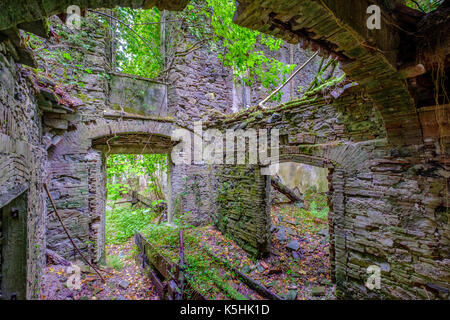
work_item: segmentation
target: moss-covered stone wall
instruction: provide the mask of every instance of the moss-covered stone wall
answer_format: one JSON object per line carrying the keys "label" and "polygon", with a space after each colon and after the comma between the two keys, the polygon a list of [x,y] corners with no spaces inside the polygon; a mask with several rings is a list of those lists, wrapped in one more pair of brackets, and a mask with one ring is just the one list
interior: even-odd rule
{"label": "moss-covered stone wall", "polygon": [[[280,130],[280,161],[304,163],[330,169],[329,185],[331,262],[339,296],[348,298],[433,299],[448,299],[450,273],[448,268],[450,244],[448,217],[450,210],[447,191],[449,187],[448,168],[440,161],[439,146],[432,144],[414,145],[407,147],[393,147],[386,138],[383,123],[374,105],[356,88],[352,88],[337,99],[329,98],[291,102],[271,110],[249,111],[228,119],[230,128],[243,125],[247,128],[275,128]],[[266,217],[262,188],[255,195],[253,191],[263,178],[254,171],[236,167],[219,176],[225,201],[218,200],[219,227],[234,238],[241,238],[241,244],[251,252],[255,252],[257,242],[255,237],[242,237],[248,230],[258,228],[252,235],[269,228],[270,220],[265,220],[268,225],[256,225],[257,216]],[[364,285],[368,278],[367,267],[375,265],[381,269],[381,288],[372,291]],[[236,221],[245,222],[239,226]],[[242,191],[245,195],[238,198]]]}
{"label": "moss-covered stone wall", "polygon": [[[39,297],[40,279],[41,271],[45,263],[44,255],[46,244],[45,234],[46,210],[44,203],[44,193],[43,184],[46,180],[47,167],[46,163],[47,155],[42,145],[41,134],[41,114],[32,87],[28,72],[14,62],[8,43],[4,41],[0,43],[0,191],[0,209],[18,197],[25,194],[27,199],[26,207],[27,223],[27,235],[26,246],[27,254],[26,269],[27,273],[26,288],[26,297],[30,299]],[[2,242],[0,235],[0,247]]]}
{"label": "moss-covered stone wall", "polygon": [[270,209],[268,193],[270,186],[270,177],[261,175],[259,166],[243,165],[237,166],[223,166],[215,173],[218,181],[217,196],[217,211],[212,215],[213,222],[217,228],[229,236],[255,257],[262,257],[269,254],[270,238]]}

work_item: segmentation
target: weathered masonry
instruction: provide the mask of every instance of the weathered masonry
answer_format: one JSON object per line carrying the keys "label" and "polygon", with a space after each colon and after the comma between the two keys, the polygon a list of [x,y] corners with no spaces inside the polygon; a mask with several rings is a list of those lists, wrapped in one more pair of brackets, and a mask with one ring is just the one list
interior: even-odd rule
{"label": "weathered masonry", "polygon": [[[392,2],[378,1],[385,18],[381,30],[368,30],[365,23],[368,1],[352,0],[343,2],[331,0],[276,1],[239,0],[234,23],[319,50],[322,55],[330,54],[339,57],[344,71],[356,83],[336,98],[330,96],[292,101],[270,109],[251,108],[232,115],[218,117],[208,111],[208,104],[224,113],[231,112],[233,98],[224,93],[215,101],[206,99],[210,88],[194,87],[184,75],[195,69],[176,68],[169,84],[111,73],[109,50],[104,28],[87,22],[89,50],[81,55],[81,64],[94,72],[82,76],[83,87],[59,88],[56,84],[69,70],[35,57],[22,41],[18,28],[46,36],[46,18],[65,11],[68,5],[96,8],[116,5],[181,10],[188,1],[98,1],[4,1],[0,7],[0,236],[1,295],[5,298],[38,298],[46,247],[55,250],[68,258],[76,258],[72,248],[52,214],[42,185],[47,184],[65,222],[79,247],[95,261],[100,261],[104,255],[105,157],[113,153],[169,153],[174,144],[170,137],[174,127],[192,127],[191,120],[204,120],[207,126],[224,130],[230,128],[277,128],[281,133],[280,160],[329,168],[330,237],[332,270],[340,296],[356,298],[401,298],[448,299],[450,290],[449,157],[450,132],[448,111],[449,104],[444,95],[437,95],[432,81],[436,70],[443,70],[443,91],[448,89],[449,28],[446,19],[450,9],[446,1],[439,10],[426,16]],[[189,211],[197,223],[210,220],[255,256],[267,254],[270,247],[269,191],[271,178],[262,175],[260,166],[170,166],[169,210],[172,215]],[[382,271],[381,290],[370,291],[364,285],[369,265],[378,265]],[[213,75],[216,86],[228,90],[227,73]],[[22,65],[44,66],[51,76],[43,77]],[[57,50],[50,38],[45,44],[50,51]],[[61,45],[73,45],[71,38],[62,40]],[[195,102],[190,97],[188,90],[196,91]],[[426,34],[426,43],[416,40]],[[10,268],[17,263],[25,268]]]}
{"label": "weathered masonry", "polygon": [[0,254],[2,258],[2,263],[0,263],[1,272],[0,285],[1,295],[7,299],[26,299],[27,251],[27,194],[23,193],[1,209],[1,219],[0,226],[2,242],[0,250]]}
{"label": "weathered masonry", "polygon": [[[366,1],[301,1],[297,2],[271,1],[239,1],[235,23],[281,37],[290,42],[302,41],[340,58],[343,70],[360,86],[345,93],[336,101],[292,101],[272,110],[250,110],[247,126],[279,128],[283,133],[280,158],[330,168],[330,228],[332,236],[332,263],[339,293],[351,297],[422,298],[448,298],[450,274],[449,245],[449,170],[448,151],[450,132],[448,117],[449,103],[441,96],[431,99],[432,92],[424,90],[416,83],[425,83],[435,68],[444,68],[448,73],[448,63],[444,62],[449,53],[449,34],[439,40],[430,39],[429,47],[424,48],[391,24],[383,24],[381,31],[371,31],[366,28],[365,15],[354,15],[365,11],[370,3]],[[368,265],[378,265],[382,271],[382,285],[380,290],[370,292],[364,285]],[[268,231],[258,214],[265,214],[263,210],[256,212],[266,193],[260,191],[255,198],[254,213],[249,224],[259,226],[256,232],[261,237]],[[419,34],[431,31],[433,13],[425,17],[415,15]],[[414,57],[399,50],[398,45],[407,38],[416,46]],[[428,72],[411,74],[409,66],[413,63],[421,63]],[[236,224],[237,228],[224,230],[237,237],[248,231],[244,226]],[[448,24],[437,18],[435,27],[448,31]],[[249,206],[247,199],[242,199],[234,207]],[[445,3],[440,14],[448,17],[449,8]],[[223,215],[232,217],[236,210],[226,209]],[[394,7],[387,8],[380,5],[386,12],[397,12]],[[409,17],[399,15],[397,20],[404,21]],[[448,78],[442,89],[448,90]],[[266,239],[260,239],[259,244],[267,243]],[[253,247],[257,248],[259,242],[253,242]],[[432,63],[440,60],[439,67]]]}

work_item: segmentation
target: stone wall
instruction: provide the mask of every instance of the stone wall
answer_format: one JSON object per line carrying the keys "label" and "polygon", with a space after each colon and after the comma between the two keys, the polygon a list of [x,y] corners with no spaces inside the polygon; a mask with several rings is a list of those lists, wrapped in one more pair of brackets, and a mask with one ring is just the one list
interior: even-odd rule
{"label": "stone wall", "polygon": [[[217,112],[225,114],[233,113],[257,104],[271,93],[276,88],[265,88],[260,82],[255,80],[251,86],[244,85],[239,79],[234,80],[233,69],[225,66],[217,57],[217,53],[210,50],[206,44],[202,44],[195,50],[184,56],[176,57],[167,76],[167,81],[170,85],[169,90],[169,98],[170,104],[178,107],[177,115],[187,122],[196,121],[206,121],[215,116]],[[265,106],[274,106],[300,97],[312,82],[318,70],[321,58],[316,57],[287,85],[280,91],[283,93],[281,101],[268,101]],[[293,45],[283,42],[278,51],[271,51],[266,47],[260,44],[256,44],[256,50],[261,50],[269,58],[274,58],[287,64],[296,64],[299,68],[314,52],[302,48],[301,45]],[[177,51],[181,52],[196,45],[197,41],[185,30],[182,40],[175,41]],[[334,75],[341,76],[342,71],[338,67]],[[283,79],[280,74],[280,85]],[[167,35],[170,37],[170,27]]]}
{"label": "stone wall", "polygon": [[216,174],[218,180],[217,197],[217,210],[213,215],[213,222],[219,230],[230,236],[241,246],[255,257],[262,257],[269,254],[270,240],[270,207],[268,194],[270,190],[270,177],[261,175],[259,166],[241,165],[239,166],[223,166]]}
{"label": "stone wall", "polygon": [[[34,62],[31,54],[25,56],[29,64],[35,68],[22,71],[15,63],[24,61],[23,57],[17,57],[14,47],[19,48],[19,34],[15,34],[14,43],[2,36],[0,61],[2,69],[0,86],[2,102],[0,129],[1,136],[0,153],[2,162],[0,188],[1,207],[28,189],[29,214],[28,225],[28,298],[34,298],[39,296],[39,278],[45,255],[45,248],[53,249],[70,260],[79,259],[57,220],[42,187],[45,178],[57,208],[78,247],[93,261],[98,262],[104,257],[105,177],[105,153],[109,151],[116,152],[120,149],[108,150],[108,139],[118,136],[126,141],[125,147],[136,151],[143,141],[150,141],[150,146],[168,153],[172,146],[170,136],[174,121],[157,120],[158,116],[175,115],[182,119],[195,119],[184,115],[193,110],[179,103],[178,97],[168,104],[166,94],[156,99],[156,110],[130,110],[135,114],[130,116],[123,113],[130,104],[116,99],[118,91],[131,84],[137,91],[150,88],[149,80],[114,75],[113,79],[122,81],[110,81],[108,46],[105,28],[89,15],[82,19],[81,30],[71,31],[54,15],[49,21],[58,37],[47,39],[31,37],[30,43],[33,48],[37,48]],[[204,177],[206,167],[191,167],[174,173],[174,191],[183,195],[182,189],[187,190],[184,205],[187,211],[203,218],[213,209],[210,202],[205,200],[197,207],[198,190],[205,196],[213,187]],[[225,71],[216,76],[213,69],[217,66],[214,62],[205,73],[203,64],[197,66],[209,80],[225,76]],[[211,81],[201,100],[206,108],[213,97],[210,90],[220,83],[220,79],[214,85]],[[223,87],[219,88],[214,99],[220,96],[216,105],[228,105],[222,96],[227,96],[224,80]],[[135,96],[144,104],[150,104],[156,96],[153,91],[143,96]],[[182,185],[180,177],[185,177],[191,186]],[[206,53],[204,63],[208,64],[212,57]],[[169,110],[168,105],[175,106],[180,113]],[[198,92],[196,88],[190,87],[191,92]],[[153,152],[151,147],[144,152]]]}
{"label": "stone wall", "polygon": [[40,279],[40,273],[45,263],[44,254],[46,245],[45,236],[46,212],[44,204],[44,195],[43,184],[46,178],[46,152],[42,145],[40,111],[26,70],[15,63],[10,43],[6,40],[0,43],[0,177],[0,209],[22,194],[27,193],[27,214],[28,218],[27,225],[27,273],[26,296],[31,299],[39,297]]}
{"label": "stone wall", "polygon": [[[105,178],[106,158],[109,154],[120,153],[168,153],[172,146],[170,136],[172,129],[172,123],[166,123],[162,120],[153,121],[148,119],[162,119],[174,113],[168,109],[166,85],[150,80],[128,75],[112,73],[109,64],[107,31],[96,16],[89,15],[82,19],[81,30],[70,31],[57,17],[51,17],[53,28],[62,36],[58,39],[41,40],[41,44],[51,53],[50,57],[43,56],[38,60],[40,69],[46,70],[52,83],[76,83],[64,88],[65,92],[77,105],[70,108],[58,108],[59,98],[52,101],[45,99],[40,103],[45,106],[43,134],[48,142],[50,189],[52,197],[64,222],[80,250],[95,262],[103,261],[104,257],[106,183]],[[50,214],[47,229],[48,247],[71,260],[80,259],[59,222]],[[71,52],[72,60],[65,58],[66,52]],[[47,202],[49,212],[54,211]],[[70,50],[79,46],[79,50]]]}
{"label": "stone wall", "polygon": [[131,75],[119,74],[113,73],[109,82],[110,88],[109,103],[109,107],[114,110],[118,110],[136,115],[149,116],[156,115],[161,117],[165,117],[170,115],[169,113],[167,99],[167,85],[163,83]]}
{"label": "stone wall", "polygon": [[[418,89],[408,84],[398,66],[405,62],[397,49],[399,43],[410,41],[389,23],[383,23],[382,30],[370,30],[366,28],[363,14],[355,16],[354,12],[365,12],[371,1],[308,1],[295,3],[256,0],[252,1],[239,1],[235,22],[243,26],[269,33],[293,43],[303,42],[307,46],[319,49],[322,55],[331,54],[339,58],[348,77],[358,82],[371,99],[383,121],[362,121],[350,108],[341,118],[344,126],[330,133],[334,136],[350,135],[350,142],[331,144],[302,130],[289,134],[283,157],[306,160],[312,156],[330,161],[335,168],[330,188],[333,211],[330,229],[334,232],[335,274],[339,294],[354,297],[382,297],[397,298],[448,299],[449,287],[449,260],[448,187],[449,183],[448,150],[448,130],[429,118],[428,112],[437,115],[443,107],[432,106],[418,110],[412,96],[418,93]],[[378,265],[381,269],[381,289],[372,292],[364,285],[368,265]],[[387,2],[377,1],[383,11],[394,13]],[[353,104],[349,101],[342,105],[349,109]],[[418,63],[419,57],[414,57],[414,63]],[[373,46],[366,46],[369,41]]]}
{"label": "stone wall", "polygon": [[[176,108],[176,117],[187,123],[191,123],[194,121],[206,121],[217,112],[225,114],[232,112],[233,100],[233,75],[231,70],[223,66],[216,53],[210,51],[204,46],[199,49],[195,50],[184,56],[176,58],[172,68],[169,72],[168,77],[168,81],[170,85],[168,95],[170,105]],[[177,43],[177,47],[181,52],[195,43],[195,40],[186,35],[187,38]]]}
{"label": "stone wall", "polygon": [[174,165],[172,162],[169,174],[169,184],[171,189],[170,196],[171,201],[169,205],[173,208],[168,211],[173,212],[173,217],[179,217],[183,215],[185,221],[196,226],[209,224],[212,220],[212,215],[216,210],[217,184],[217,180],[215,173],[217,169],[213,166],[201,165]]}
{"label": "stone wall", "polygon": [[[351,1],[345,4],[331,0],[320,2],[307,0],[287,5],[285,1],[255,1],[240,2],[236,23],[278,36],[295,43],[302,39],[325,52],[337,55],[344,63],[343,70],[365,90],[352,88],[335,101],[329,97],[289,102],[270,110],[249,110],[245,120],[238,115],[224,126],[279,128],[281,132],[281,160],[298,162],[330,169],[329,182],[331,262],[339,296],[350,297],[448,299],[450,251],[448,190],[449,186],[448,133],[436,136],[433,117],[438,108],[417,111],[403,75],[396,71],[398,31],[389,25],[378,33],[372,34],[352,17],[352,6],[363,13],[369,1]],[[109,138],[135,133],[147,138],[153,135],[168,137],[174,125],[151,120],[124,119],[122,114],[105,118],[103,112],[118,111],[108,107],[109,95],[107,46],[102,27],[88,22],[80,35],[66,31],[58,44],[54,38],[42,44],[48,53],[41,49],[40,70],[23,69],[14,62],[24,62],[36,66],[30,55],[22,46],[16,30],[3,30],[22,22],[21,28],[30,30],[30,25],[23,24],[63,10],[68,4],[48,1],[45,6],[19,4],[23,10],[2,10],[9,14],[1,20],[0,69],[0,208],[26,191],[28,199],[28,228],[27,298],[36,298],[39,294],[39,276],[44,262],[45,228],[47,224],[48,246],[71,258],[71,249],[66,239],[61,238],[61,232],[45,202],[44,182],[48,183],[55,201],[78,244],[95,261],[102,260],[104,239],[104,157],[92,147],[92,139],[101,139],[101,150],[107,150]],[[178,206],[174,200],[171,209],[203,216],[210,210],[216,213],[212,217],[217,226],[257,257],[266,254],[269,247],[268,178],[260,175],[258,167],[221,167],[210,171],[204,166],[186,168],[171,167],[172,199],[182,196]],[[182,121],[209,120],[216,114],[233,112],[233,90],[230,71],[223,68],[213,54],[207,51],[194,51],[178,61],[169,77],[171,86],[167,102],[175,108],[173,114]],[[372,292],[364,286],[370,264],[381,267],[381,288]],[[66,46],[78,47],[74,63],[57,49]],[[76,82],[71,86],[59,86],[57,82]],[[95,1],[96,4],[112,5],[112,1]],[[365,45],[374,41],[377,51]],[[129,5],[142,5],[143,1],[125,3]],[[78,63],[90,72],[77,70]],[[8,1],[6,8],[19,5]],[[139,138],[129,145],[143,143]]]}
{"label": "stone wall", "polygon": [[[259,116],[255,116],[249,111],[246,127],[262,128],[267,126],[280,129],[281,140],[280,155],[281,161],[304,163],[330,169],[330,188],[329,192],[331,248],[330,252],[339,296],[357,298],[448,299],[449,259],[450,244],[448,219],[449,207],[446,192],[449,186],[448,169],[445,163],[440,162],[439,149],[429,145],[419,145],[401,148],[392,147],[386,140],[382,122],[373,104],[365,100],[356,87],[345,92],[339,99],[317,99],[313,101],[293,101],[272,110],[257,111]],[[367,269],[371,264],[381,267],[381,289],[370,291],[364,284],[368,276]],[[248,199],[245,205],[250,208],[259,207],[262,200],[262,190],[259,197]],[[228,177],[220,183],[236,183],[234,177]],[[237,189],[241,186],[247,189],[247,183],[243,181],[232,188]],[[219,202],[218,212],[227,209],[226,205]],[[236,127],[238,120],[227,125]],[[255,224],[249,221],[247,226],[251,228]],[[266,230],[268,225],[261,225],[261,229]],[[232,235],[233,231],[223,229]]]}
{"label": "stone wall", "polygon": [[[90,18],[83,19],[81,30],[72,31],[63,25],[57,17],[52,17],[51,22],[56,31],[62,35],[58,40],[52,38],[42,43],[53,55],[38,58],[40,68],[48,71],[50,80],[56,83],[77,82],[66,89],[66,93],[76,99],[78,105],[70,110],[56,112],[52,109],[44,113],[44,138],[52,142],[48,150],[49,156],[49,188],[59,213],[79,249],[94,261],[100,261],[103,257],[104,244],[99,245],[99,240],[104,238],[104,200],[100,196],[105,194],[102,184],[102,158],[100,153],[88,148],[84,149],[86,136],[78,135],[77,143],[70,143],[68,137],[79,131],[80,126],[87,123],[96,123],[106,109],[109,95],[109,89],[106,75],[108,71],[107,43],[104,37],[105,29]],[[71,260],[77,260],[81,258],[76,252],[58,220],[54,216],[50,202],[47,202],[47,210],[52,213],[48,216],[47,231],[47,243],[48,248]],[[72,60],[66,63],[62,59],[65,52],[71,52]],[[80,49],[75,51],[68,49],[78,45]],[[79,46],[81,40],[85,46]],[[74,63],[81,67],[75,68]]]}
{"label": "stone wall", "polygon": [[[106,195],[105,184],[105,157],[111,154],[124,153],[169,153],[174,144],[169,137],[176,123],[189,124],[198,118],[192,113],[207,114],[207,110],[215,110],[221,106],[229,106],[227,98],[232,92],[226,88],[226,83],[232,83],[232,78],[225,79],[226,69],[217,75],[212,70],[219,68],[219,62],[207,51],[197,51],[195,63],[188,63],[189,70],[183,68],[184,59],[174,64],[173,79],[169,86],[164,83],[129,75],[117,74],[109,70],[108,44],[105,38],[106,30],[92,17],[88,16],[83,20],[81,34],[71,32],[54,17],[50,18],[55,28],[65,36],[57,43],[53,40],[44,42],[49,51],[58,54],[58,50],[67,51],[82,39],[87,47],[76,58],[81,70],[80,74],[72,73],[68,66],[58,61],[40,60],[41,68],[50,70],[52,81],[63,81],[66,76],[78,76],[77,85],[67,89],[69,93],[80,100],[74,112],[55,112],[54,107],[44,115],[45,124],[44,131],[50,142],[49,150],[51,193],[58,209],[80,249],[94,261],[100,261],[104,258],[105,206]],[[200,166],[170,166],[168,203],[170,219],[183,213],[195,224],[208,223],[211,212],[215,210],[214,195],[215,186],[210,167]],[[74,254],[74,250],[57,221],[50,218],[47,235],[49,248],[72,260],[77,258]],[[201,103],[189,103],[190,99],[197,97]],[[206,98],[214,96],[215,104]],[[208,95],[214,89],[215,94]],[[87,69],[92,72],[82,72]],[[201,91],[200,86],[206,86]]]}

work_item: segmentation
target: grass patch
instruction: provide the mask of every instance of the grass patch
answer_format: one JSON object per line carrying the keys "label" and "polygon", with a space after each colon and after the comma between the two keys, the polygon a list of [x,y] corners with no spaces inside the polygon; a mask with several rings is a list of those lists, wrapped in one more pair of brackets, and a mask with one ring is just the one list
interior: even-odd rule
{"label": "grass patch", "polygon": [[[231,284],[231,280],[234,275],[210,256],[202,245],[201,231],[206,227],[197,228],[189,226],[184,228],[184,239],[186,267],[186,277],[192,287],[209,299],[220,299],[227,298],[237,300],[243,300],[248,298],[237,291]],[[164,255],[170,261],[174,263],[179,263],[179,227],[175,227],[166,225],[149,225],[141,232],[151,244],[158,248],[158,252]],[[181,223],[178,219],[175,223]]]}
{"label": "grass patch", "polygon": [[327,206],[322,207],[318,207],[318,205],[316,201],[313,201],[310,205],[309,212],[311,216],[322,220],[326,220],[328,219],[329,207]]}
{"label": "grass patch", "polygon": [[124,267],[123,262],[121,258],[117,256],[108,255],[107,258],[107,267],[110,268],[114,269],[118,271],[124,270],[123,269]]}
{"label": "grass patch", "polygon": [[140,231],[150,224],[158,215],[158,213],[148,208],[140,209],[131,208],[131,205],[127,205],[122,207],[117,207],[112,210],[106,210],[106,244],[121,244],[125,242],[133,236],[135,230]]}

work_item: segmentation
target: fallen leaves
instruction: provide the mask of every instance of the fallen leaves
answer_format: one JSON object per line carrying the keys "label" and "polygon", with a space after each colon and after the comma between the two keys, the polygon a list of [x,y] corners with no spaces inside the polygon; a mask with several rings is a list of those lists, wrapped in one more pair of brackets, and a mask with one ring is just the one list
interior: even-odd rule
{"label": "fallen leaves", "polygon": [[[275,236],[276,232],[272,232],[272,255],[268,258],[258,261],[253,260],[245,251],[213,227],[204,228],[200,231],[200,235],[212,252],[249,276],[272,290],[276,293],[282,295],[290,293],[288,288],[298,288],[293,290],[297,290],[297,299],[319,299],[311,295],[311,288],[320,284],[321,280],[329,279],[329,258],[326,252],[329,245],[329,240],[324,241],[324,237],[318,234],[319,230],[328,228],[327,221],[310,216],[306,210],[291,205],[272,207],[271,217],[275,228],[284,227],[287,231],[288,241],[280,243]],[[286,249],[286,245],[291,240],[299,241],[300,247],[293,255],[292,250]],[[334,286],[330,283],[327,287],[328,296],[320,298],[334,299]],[[294,296],[291,291],[290,296]]]}
{"label": "fallen leaves", "polygon": [[[46,292],[41,295],[41,299],[47,299],[56,300],[63,299],[86,300],[153,300],[158,299],[152,285],[145,275],[142,273],[132,257],[132,253],[134,242],[131,240],[121,245],[108,245],[107,250],[110,255],[120,255],[124,256],[124,268],[120,271],[113,269],[105,270],[104,275],[107,283],[102,283],[96,275],[86,272],[82,272],[81,290],[70,290],[64,285],[67,280],[66,267],[60,266],[48,266],[45,271],[48,285]],[[126,289],[120,288],[119,283],[124,280],[128,281],[130,284]]]}

